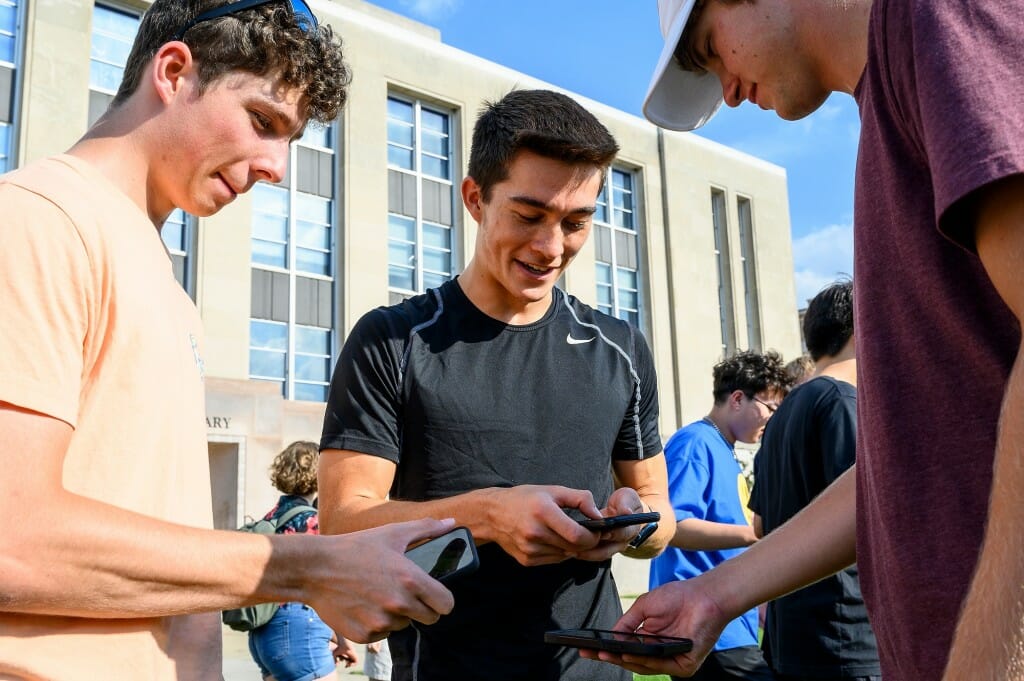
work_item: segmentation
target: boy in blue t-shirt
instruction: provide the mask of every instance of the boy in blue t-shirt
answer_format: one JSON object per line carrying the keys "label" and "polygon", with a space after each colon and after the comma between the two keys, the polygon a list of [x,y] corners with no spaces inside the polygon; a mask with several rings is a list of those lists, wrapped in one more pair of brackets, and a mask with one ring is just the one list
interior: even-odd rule
{"label": "boy in blue t-shirt", "polygon": [[[714,366],[714,404],[707,416],[679,430],[668,442],[665,449],[670,495],[675,514],[676,532],[666,551],[651,562],[650,589],[669,582],[697,576],[741,552],[756,539],[746,508],[749,492],[740,466],[733,455],[736,440],[751,443],[758,442],[768,421],[792,383],[778,353],[742,352]],[[713,681],[724,679],[768,680],[774,678],[757,645],[758,618],[756,609],[752,609],[727,625],[711,653],[692,678]]]}

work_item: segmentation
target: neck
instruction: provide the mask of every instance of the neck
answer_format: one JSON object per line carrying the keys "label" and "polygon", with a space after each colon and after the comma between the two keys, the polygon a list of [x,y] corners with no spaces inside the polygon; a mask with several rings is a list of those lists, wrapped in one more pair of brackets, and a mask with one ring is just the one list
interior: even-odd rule
{"label": "neck", "polygon": [[149,116],[141,115],[132,109],[133,101],[129,101],[105,113],[67,153],[86,161],[122,192],[146,214],[158,230],[173,209],[173,205],[154,191],[149,182],[151,171],[149,160],[147,137]]}
{"label": "neck", "polygon": [[525,300],[513,297],[499,282],[479,266],[474,258],[460,275],[456,282],[468,299],[480,310],[489,317],[510,325],[526,325],[540,320],[548,311],[552,302],[553,294],[550,290],[541,300]]}
{"label": "neck", "polygon": [[735,445],[736,439],[732,434],[728,427],[726,419],[719,409],[713,408],[704,419],[711,423],[727,442],[731,446]]}
{"label": "neck", "polygon": [[837,355],[823,357],[815,361],[815,371],[812,377],[827,376],[846,382],[856,387],[857,383],[856,358],[855,342],[852,337]]}
{"label": "neck", "polygon": [[804,26],[805,40],[812,45],[817,56],[822,83],[833,91],[853,94],[864,70],[867,57],[869,16],[873,0],[805,0],[804,6],[808,8],[808,20]]}
{"label": "neck", "polygon": [[856,387],[857,382],[856,359],[851,358],[834,362],[825,367],[816,369],[814,377],[821,376],[828,376],[833,378],[850,384]]}

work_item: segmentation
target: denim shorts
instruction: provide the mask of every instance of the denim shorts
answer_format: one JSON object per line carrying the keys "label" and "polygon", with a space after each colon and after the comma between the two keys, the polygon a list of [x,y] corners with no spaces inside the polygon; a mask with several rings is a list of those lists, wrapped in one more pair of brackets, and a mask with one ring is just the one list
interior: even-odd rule
{"label": "denim shorts", "polygon": [[272,676],[278,681],[312,681],[335,673],[335,662],[328,645],[333,633],[312,608],[300,603],[287,603],[282,605],[267,624],[249,633],[249,650],[264,677]]}

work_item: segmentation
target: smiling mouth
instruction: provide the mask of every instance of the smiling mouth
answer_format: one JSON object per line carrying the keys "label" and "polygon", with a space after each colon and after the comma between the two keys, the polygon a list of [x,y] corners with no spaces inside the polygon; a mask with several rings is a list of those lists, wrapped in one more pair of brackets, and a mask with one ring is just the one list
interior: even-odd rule
{"label": "smiling mouth", "polygon": [[544,275],[552,271],[555,268],[549,267],[538,267],[522,261],[515,261],[528,272],[535,275],[540,276]]}

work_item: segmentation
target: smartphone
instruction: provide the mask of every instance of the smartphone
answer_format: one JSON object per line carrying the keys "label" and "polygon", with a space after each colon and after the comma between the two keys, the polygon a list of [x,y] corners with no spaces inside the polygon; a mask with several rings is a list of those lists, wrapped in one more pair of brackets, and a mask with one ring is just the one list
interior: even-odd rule
{"label": "smartphone", "polygon": [[639,513],[614,516],[597,519],[584,518],[578,520],[579,524],[588,529],[596,531],[600,531],[611,530],[623,527],[635,525],[639,525],[656,522],[660,520],[660,513],[656,512],[650,512],[646,513]]}
{"label": "smartphone", "polygon": [[624,653],[655,657],[668,657],[688,652],[693,648],[692,639],[595,629],[571,629],[545,632],[544,639],[546,643],[557,644],[571,647],[601,650],[618,653]]}
{"label": "smartphone", "polygon": [[432,577],[443,583],[476,570],[479,564],[478,555],[472,535],[467,527],[456,527],[450,531],[407,550],[404,555],[415,563]]}

